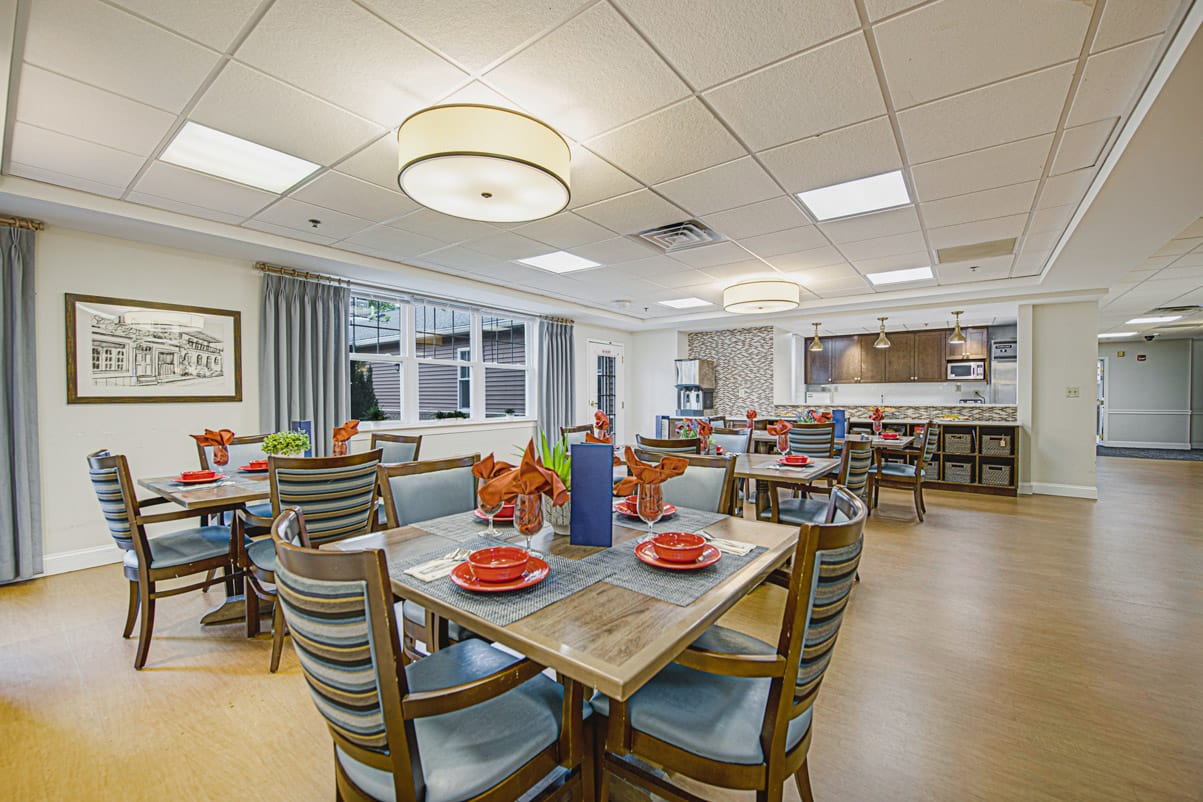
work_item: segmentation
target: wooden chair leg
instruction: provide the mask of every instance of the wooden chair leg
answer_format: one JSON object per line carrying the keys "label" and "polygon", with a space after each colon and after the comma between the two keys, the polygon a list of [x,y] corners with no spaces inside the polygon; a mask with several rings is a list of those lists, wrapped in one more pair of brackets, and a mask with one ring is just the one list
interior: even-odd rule
{"label": "wooden chair leg", "polygon": [[128,611],[123,633],[123,638],[129,638],[132,633],[134,624],[137,618],[139,606],[139,595],[138,583],[134,581],[130,581]]}
{"label": "wooden chair leg", "polygon": [[924,518],[922,507],[922,503],[920,486],[916,484],[913,494],[917,517],[919,522],[923,522]]}
{"label": "wooden chair leg", "polygon": [[922,483],[920,483],[917,488],[920,504],[922,511],[926,514],[926,507],[922,489]]}
{"label": "wooden chair leg", "polygon": [[211,585],[214,584],[216,576],[216,569],[209,569],[206,575],[206,578],[202,587],[202,592],[207,592]]}
{"label": "wooden chair leg", "polygon": [[597,759],[595,741],[596,743],[596,735],[592,720],[585,722],[583,728],[583,749],[582,762],[579,768],[582,784],[582,795],[584,800],[597,800],[596,787],[596,776],[595,763]]}
{"label": "wooden chair leg", "polygon": [[146,663],[153,627],[155,610],[154,583],[148,583],[145,588],[139,588],[141,622],[138,647],[134,663],[135,670],[141,670]]}
{"label": "wooden chair leg", "polygon": [[272,631],[273,641],[270,668],[270,673],[277,673],[283,647],[284,638],[287,633],[287,625],[282,612],[282,605],[278,596],[275,600],[272,619]]}
{"label": "wooden chair leg", "polygon": [[593,734],[593,759],[591,768],[594,773],[594,785],[596,789],[595,799],[599,802],[607,802],[608,798],[609,784],[605,766],[606,749],[605,748],[608,729],[608,717],[595,714],[590,717],[589,724]]}
{"label": "wooden chair leg", "polygon": [[227,565],[222,568],[223,579],[225,586],[226,598],[237,595],[236,581],[231,567]]}
{"label": "wooden chair leg", "polygon": [[259,598],[254,587],[252,582],[248,579],[245,585],[244,597],[245,601],[246,623],[246,637],[251,638],[257,636],[260,632],[260,613]]}
{"label": "wooden chair leg", "polygon": [[813,791],[811,787],[807,762],[803,762],[800,768],[794,775],[794,780],[800,797],[803,802],[814,802]]}

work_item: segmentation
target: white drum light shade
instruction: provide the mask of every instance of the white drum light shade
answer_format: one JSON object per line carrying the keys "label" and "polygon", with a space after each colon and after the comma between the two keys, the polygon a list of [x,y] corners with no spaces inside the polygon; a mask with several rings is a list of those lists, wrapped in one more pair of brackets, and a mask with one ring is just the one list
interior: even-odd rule
{"label": "white drum light shade", "polygon": [[421,205],[452,216],[491,222],[519,222],[547,217],[566,208],[570,197],[570,152],[568,144],[557,132],[534,118],[515,111],[483,105],[458,104],[432,107],[413,114],[400,127],[398,133],[399,185],[404,193]]}
{"label": "white drum light shade", "polygon": [[775,279],[761,279],[743,282],[724,289],[723,295],[724,309],[729,312],[751,314],[760,314],[785,311],[797,308],[800,303],[800,286],[790,281]]}

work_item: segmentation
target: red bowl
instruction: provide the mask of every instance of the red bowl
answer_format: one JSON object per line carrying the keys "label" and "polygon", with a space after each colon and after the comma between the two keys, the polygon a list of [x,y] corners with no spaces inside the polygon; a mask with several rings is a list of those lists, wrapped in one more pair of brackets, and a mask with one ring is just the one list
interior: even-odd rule
{"label": "red bowl", "polygon": [[179,478],[190,480],[195,480],[208,478],[212,478],[216,476],[216,472],[212,470],[196,470],[192,471],[182,471]]}
{"label": "red bowl", "polygon": [[804,465],[808,464],[809,460],[808,456],[804,455],[784,455],[781,459],[784,463],[792,465]]}
{"label": "red bowl", "polygon": [[706,545],[705,539],[696,534],[680,532],[669,532],[655,535],[651,542],[658,557],[663,560],[676,563],[687,563],[696,561],[701,555]]}
{"label": "red bowl", "polygon": [[476,577],[485,582],[508,582],[516,579],[523,574],[529,558],[528,552],[524,549],[511,546],[503,546],[477,550],[469,555],[468,561]]}
{"label": "red bowl", "polygon": [[268,468],[268,459],[261,459],[259,460],[253,460],[248,462],[246,467],[253,469],[264,469]]}

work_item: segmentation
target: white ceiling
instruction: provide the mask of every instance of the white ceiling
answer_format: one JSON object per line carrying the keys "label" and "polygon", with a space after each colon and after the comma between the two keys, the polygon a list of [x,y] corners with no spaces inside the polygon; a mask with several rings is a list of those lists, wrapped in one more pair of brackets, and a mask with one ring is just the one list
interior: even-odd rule
{"label": "white ceiling", "polygon": [[[1090,3],[1037,0],[823,0],[767,5],[701,0],[685,5],[657,0],[405,0],[212,0],[206,4],[141,0],[28,0],[27,28],[16,52],[16,101],[5,148],[4,173],[611,310],[619,299],[634,301],[623,313],[646,319],[681,315],[654,302],[689,295],[719,303],[722,287],[746,277],[773,274],[799,281],[806,301],[876,297],[864,273],[934,264],[935,249],[1015,236],[1020,240],[1014,256],[938,267],[927,287],[973,285],[1039,275],[1160,58],[1191,0],[1100,0]],[[522,108],[560,130],[573,144],[573,197],[568,211],[527,225],[497,226],[447,217],[418,207],[396,189],[395,128],[410,113],[432,103],[463,100]],[[156,158],[188,119],[318,162],[323,169],[282,197],[165,164]],[[906,208],[816,225],[793,199],[793,192],[900,168],[917,203]],[[666,257],[627,237],[637,230],[698,217],[731,241]],[[602,263],[602,267],[558,277],[514,262],[559,248]],[[1161,266],[1163,289],[1185,287],[1197,262]],[[1112,303],[1143,297],[1136,279]]]}
{"label": "white ceiling", "polygon": [[[1136,331],[1142,334],[1155,333],[1161,336],[1183,336],[1203,334],[1203,310],[1176,312],[1157,312],[1158,307],[1177,306],[1203,306],[1203,218],[1200,218],[1126,275],[1121,282],[1113,286],[1101,302],[1100,317],[1100,332]],[[1125,325],[1127,320],[1142,317],[1176,315],[1181,315],[1183,319],[1163,324]]]}

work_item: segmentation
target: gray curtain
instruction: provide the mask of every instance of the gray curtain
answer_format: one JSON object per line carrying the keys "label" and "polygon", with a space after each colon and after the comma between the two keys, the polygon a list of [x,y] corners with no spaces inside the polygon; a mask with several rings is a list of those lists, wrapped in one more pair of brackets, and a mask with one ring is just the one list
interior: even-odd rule
{"label": "gray curtain", "polygon": [[540,345],[539,354],[539,372],[538,425],[553,443],[559,436],[561,427],[574,426],[575,404],[575,376],[573,324],[540,319],[539,326]]}
{"label": "gray curtain", "polygon": [[35,330],[34,231],[3,226],[0,231],[0,409],[3,423],[0,427],[0,583],[31,578],[42,571],[42,520],[38,441]]}
{"label": "gray curtain", "polygon": [[303,280],[265,273],[260,343],[260,419],[264,432],[284,431],[292,420],[312,419],[314,427],[314,456],[327,456],[330,452],[332,429],[348,420],[350,404],[350,367],[348,337],[350,290],[346,287]]}

